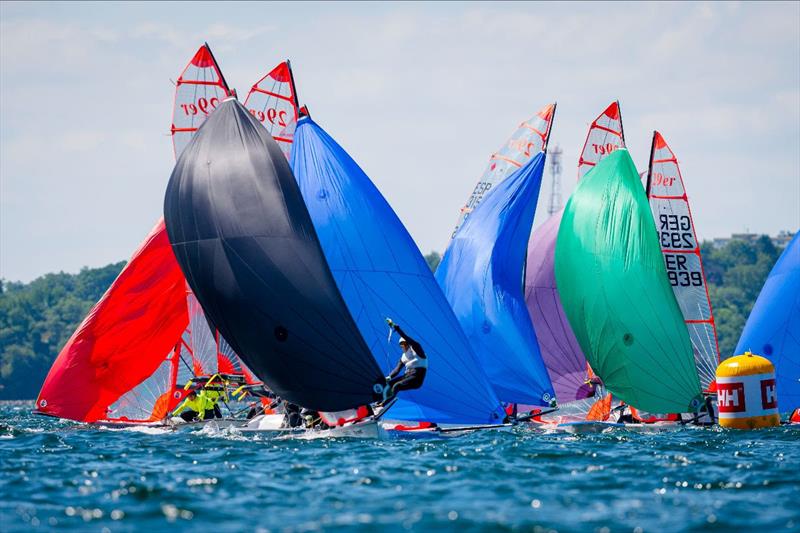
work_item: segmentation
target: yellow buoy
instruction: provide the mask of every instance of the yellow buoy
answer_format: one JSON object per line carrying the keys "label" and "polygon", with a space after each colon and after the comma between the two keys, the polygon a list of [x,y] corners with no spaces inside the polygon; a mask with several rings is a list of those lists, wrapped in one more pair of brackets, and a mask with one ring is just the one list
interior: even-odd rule
{"label": "yellow buoy", "polygon": [[751,429],[778,426],[780,422],[777,401],[775,373],[773,364],[766,358],[747,352],[743,355],[735,356],[722,361],[716,371],[718,416],[720,426],[739,429]]}

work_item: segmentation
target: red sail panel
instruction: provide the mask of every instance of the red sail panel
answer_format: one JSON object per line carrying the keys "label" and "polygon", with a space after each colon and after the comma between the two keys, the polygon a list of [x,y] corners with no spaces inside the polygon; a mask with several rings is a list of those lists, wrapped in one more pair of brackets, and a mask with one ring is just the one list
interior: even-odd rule
{"label": "red sail panel", "polygon": [[287,60],[276,67],[252,86],[244,104],[246,109],[266,127],[270,134],[278,143],[285,156],[289,158],[298,118],[298,101],[290,64]]}
{"label": "red sail panel", "polygon": [[37,411],[44,414],[86,422],[107,419],[109,407],[123,395],[155,373],[173,350],[188,322],[185,294],[185,282],[168,240],[163,220],[161,219],[105,294],[93,308],[63,348],[50,370],[37,400]]}
{"label": "red sail panel", "polygon": [[176,160],[191,139],[194,133],[222,100],[231,94],[219,67],[208,45],[204,44],[198,50],[177,80],[173,112],[173,120],[171,130]]}
{"label": "red sail panel", "polygon": [[619,148],[625,148],[624,133],[619,102],[615,101],[608,106],[592,123],[579,159],[578,170],[578,176],[579,180],[604,157]]}
{"label": "red sail panel", "polygon": [[501,148],[491,156],[488,166],[479,180],[466,203],[461,209],[457,223],[451,235],[453,237],[469,215],[491,189],[499,184],[508,176],[526,163],[534,156],[541,152],[546,151],[556,107],[555,103],[546,106],[528,120],[520,124],[515,132]]}
{"label": "red sail panel", "polygon": [[676,157],[660,133],[656,131],[653,136],[649,169],[647,179],[647,192],[656,225],[669,280],[685,321],[692,343],[697,370],[704,390],[714,390],[715,371],[719,363],[719,352],[716,328],[698,241],[685,187]]}

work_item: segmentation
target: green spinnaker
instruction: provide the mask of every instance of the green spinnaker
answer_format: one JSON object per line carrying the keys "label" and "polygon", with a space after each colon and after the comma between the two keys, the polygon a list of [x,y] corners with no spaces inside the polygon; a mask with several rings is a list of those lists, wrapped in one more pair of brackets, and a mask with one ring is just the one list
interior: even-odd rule
{"label": "green spinnaker", "polygon": [[700,407],[702,399],[700,383],[688,332],[668,279],[648,200],[628,151],[620,148],[602,160],[580,182],[565,208],[557,239],[555,253],[555,275],[564,310],[580,345],[595,373],[602,378],[607,389],[624,402],[643,410],[655,413],[694,412]]}

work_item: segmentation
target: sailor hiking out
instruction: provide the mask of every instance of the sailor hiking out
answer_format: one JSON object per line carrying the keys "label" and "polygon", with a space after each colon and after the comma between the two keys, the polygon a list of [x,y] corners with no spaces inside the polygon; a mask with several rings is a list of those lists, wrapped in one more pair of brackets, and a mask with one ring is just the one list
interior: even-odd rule
{"label": "sailor hiking out", "polygon": [[[412,338],[388,317],[386,320],[390,327],[400,335],[399,343],[403,351],[399,361],[395,367],[386,378],[391,391],[389,396],[393,396],[401,390],[413,390],[422,387],[428,369],[428,359],[421,344]],[[404,369],[403,375],[399,373]]]}

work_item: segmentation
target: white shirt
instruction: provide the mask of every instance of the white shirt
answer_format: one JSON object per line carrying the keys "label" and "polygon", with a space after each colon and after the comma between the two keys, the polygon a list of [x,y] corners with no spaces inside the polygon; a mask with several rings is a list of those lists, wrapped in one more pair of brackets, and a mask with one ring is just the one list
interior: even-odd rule
{"label": "white shirt", "polygon": [[409,346],[403,353],[401,357],[401,361],[404,365],[406,371],[417,368],[428,368],[428,359],[419,357],[419,355]]}

